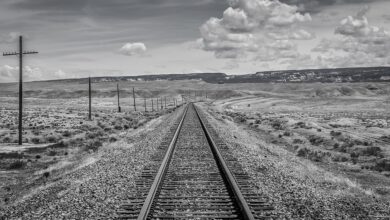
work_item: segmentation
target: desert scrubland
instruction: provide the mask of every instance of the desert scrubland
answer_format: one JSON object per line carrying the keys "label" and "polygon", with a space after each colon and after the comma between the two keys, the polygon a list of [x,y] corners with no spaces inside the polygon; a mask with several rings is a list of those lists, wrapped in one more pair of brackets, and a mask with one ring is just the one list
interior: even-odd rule
{"label": "desert scrubland", "polygon": [[231,86],[239,89],[240,95],[226,99],[216,100],[204,105],[214,120],[214,124],[220,132],[236,151],[236,155],[256,180],[261,191],[271,197],[288,218],[348,218],[374,219],[389,215],[390,209],[390,112],[389,85],[361,83],[351,84],[247,84],[245,89],[242,84]]}
{"label": "desert scrubland", "polygon": [[[18,109],[17,88],[16,84],[1,84],[0,89],[0,190],[1,206],[11,205],[29,195],[34,194],[37,190],[61,179],[64,173],[68,173],[97,162],[101,156],[101,149],[108,145],[122,144],[123,136],[136,133],[144,129],[146,124],[176,109],[172,101],[173,96],[168,96],[167,109],[161,109],[160,100],[158,111],[155,96],[152,110],[151,96],[145,96],[140,90],[136,97],[137,111],[134,111],[132,94],[127,94],[123,91],[120,103],[123,112],[118,113],[116,90],[116,85],[112,84],[112,88],[99,84],[94,85],[92,96],[92,120],[88,121],[88,95],[87,84],[78,85],[43,83],[26,83],[24,97],[23,130],[23,146],[17,145],[18,139]],[[145,101],[143,97],[147,98],[147,112],[145,112]],[[104,87],[106,91],[102,91]]]}
{"label": "desert scrubland", "polygon": [[[72,184],[63,184],[50,201],[61,199],[58,205],[70,216],[76,216],[81,213],[86,217],[92,217],[94,213],[81,209],[70,214],[71,207],[65,208],[65,203],[84,195],[90,197],[91,189],[86,193],[79,184],[90,181],[93,186],[103,169],[112,160],[118,160],[115,169],[109,165],[103,179],[125,178],[120,173],[121,166],[128,160],[133,171],[126,181],[133,181],[138,171],[142,170],[153,151],[155,143],[146,148],[140,143],[148,137],[154,140],[155,133],[162,134],[168,127],[162,123],[172,123],[178,114],[172,101],[174,97],[181,105],[183,97],[196,101],[209,116],[209,120],[229,145],[263,193],[269,196],[285,218],[371,218],[390,215],[390,86],[385,83],[277,83],[210,84],[199,80],[120,82],[122,114],[117,112],[116,82],[93,82],[93,121],[87,121],[88,98],[87,82],[32,82],[25,85],[24,147],[18,147],[15,143],[17,139],[17,84],[0,84],[0,158],[0,189],[1,205],[7,207],[8,213],[18,213],[17,203],[22,205],[34,200],[40,192],[64,182],[65,173],[72,175]],[[167,98],[168,110],[151,111],[151,98],[156,109],[156,98]],[[110,193],[97,189],[98,198],[107,198],[90,205],[96,210],[104,206]],[[136,89],[137,111],[133,110],[132,87]],[[130,138],[138,132],[142,132],[141,139]],[[87,176],[80,174],[80,168],[88,169]],[[148,112],[144,113],[144,99],[146,99]],[[115,209],[114,201],[108,201],[112,206],[111,212]],[[73,197],[62,199],[70,193]],[[134,141],[136,148],[123,146],[131,146]],[[170,115],[172,111],[176,112],[174,117]],[[116,171],[111,174],[110,168]]]}

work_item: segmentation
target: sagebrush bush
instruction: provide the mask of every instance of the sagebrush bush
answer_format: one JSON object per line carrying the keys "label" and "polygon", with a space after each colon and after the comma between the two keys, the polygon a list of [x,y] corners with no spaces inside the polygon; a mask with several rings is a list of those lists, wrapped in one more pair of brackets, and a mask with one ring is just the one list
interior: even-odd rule
{"label": "sagebrush bush", "polygon": [[309,138],[310,143],[313,145],[319,145],[325,141],[324,138],[323,138],[319,136],[314,135],[310,135]]}
{"label": "sagebrush bush", "polygon": [[42,138],[40,137],[33,137],[29,140],[33,143],[36,144],[42,143]]}
{"label": "sagebrush bush", "polygon": [[86,144],[85,150],[90,151],[88,150],[97,151],[102,145],[102,143],[98,140],[91,140],[93,141],[88,141]]}
{"label": "sagebrush bush", "polygon": [[17,160],[13,162],[9,165],[8,169],[21,169],[25,167],[27,163],[25,161],[21,160]]}

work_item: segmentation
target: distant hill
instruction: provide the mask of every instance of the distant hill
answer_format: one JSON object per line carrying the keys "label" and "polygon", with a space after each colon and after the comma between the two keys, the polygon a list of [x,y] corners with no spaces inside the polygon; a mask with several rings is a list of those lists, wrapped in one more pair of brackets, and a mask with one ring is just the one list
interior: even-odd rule
{"label": "distant hill", "polygon": [[[179,74],[151,75],[129,76],[107,77],[94,77],[92,82],[105,82],[128,81],[153,81],[166,80],[170,81],[179,80],[202,80],[209,83],[219,84],[230,83],[283,83],[320,82],[324,83],[359,82],[390,82],[390,67],[369,67],[365,68],[347,68],[325,69],[288,70],[284,71],[274,71],[258,72],[254,74],[238,75],[228,75],[224,73],[201,73]],[[82,79],[53,80],[51,81],[74,82],[87,83],[87,78]]]}

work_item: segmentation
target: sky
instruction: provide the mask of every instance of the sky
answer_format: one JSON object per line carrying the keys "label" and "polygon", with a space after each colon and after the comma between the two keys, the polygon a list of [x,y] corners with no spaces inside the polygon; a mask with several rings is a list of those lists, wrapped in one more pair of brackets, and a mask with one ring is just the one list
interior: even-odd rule
{"label": "sky", "polygon": [[[40,53],[24,56],[24,77],[26,81],[101,76],[117,76],[155,74],[212,72],[223,72],[229,74],[248,74],[260,71],[293,69],[373,66],[387,66],[390,62],[390,1],[385,0],[197,0],[12,0],[0,0],[0,47],[3,52],[10,52],[18,50],[18,35],[24,35],[24,50],[35,50]],[[18,59],[14,56],[0,57],[0,82],[13,82],[18,80]]]}

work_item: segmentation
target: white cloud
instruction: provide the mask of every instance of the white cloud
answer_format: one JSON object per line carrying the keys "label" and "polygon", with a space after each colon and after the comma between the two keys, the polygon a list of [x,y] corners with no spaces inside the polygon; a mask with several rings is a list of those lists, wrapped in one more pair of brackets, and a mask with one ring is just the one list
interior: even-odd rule
{"label": "white cloud", "polygon": [[61,78],[59,79],[64,78],[70,78],[70,75],[65,72],[64,71],[60,69],[61,70],[56,70],[58,71],[54,72],[54,76],[57,78]]}
{"label": "white cloud", "polygon": [[320,65],[329,67],[350,66],[369,66],[388,65],[390,57],[390,33],[383,28],[370,25],[366,16],[365,15],[369,8],[366,7],[354,16],[349,16],[341,20],[339,25],[335,30],[335,34],[339,37],[335,39],[324,39],[312,50],[315,52],[319,52],[321,53],[315,61]]}
{"label": "white cloud", "polygon": [[314,38],[314,35],[298,27],[298,24],[302,22],[311,21],[310,14],[302,14],[298,12],[298,7],[285,4],[278,1],[264,0],[229,0],[230,7],[224,11],[222,18],[211,18],[200,27],[201,38],[198,41],[202,49],[213,52],[217,58],[255,59],[257,61],[268,61],[271,59],[279,60],[280,59],[290,59],[299,56],[296,45],[290,40],[309,40]]}
{"label": "white cloud", "polygon": [[[5,65],[0,67],[0,82],[15,82],[19,80],[19,67],[15,67],[7,65]],[[41,68],[37,67],[25,66],[23,69],[23,80],[26,81],[43,80],[47,78],[44,78],[44,74]]]}
{"label": "white cloud", "polygon": [[136,43],[127,43],[121,48],[120,48],[119,52],[124,55],[129,56],[137,55],[145,53],[147,49],[144,43],[138,42],[134,42]]}

